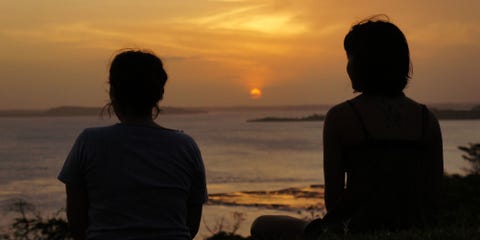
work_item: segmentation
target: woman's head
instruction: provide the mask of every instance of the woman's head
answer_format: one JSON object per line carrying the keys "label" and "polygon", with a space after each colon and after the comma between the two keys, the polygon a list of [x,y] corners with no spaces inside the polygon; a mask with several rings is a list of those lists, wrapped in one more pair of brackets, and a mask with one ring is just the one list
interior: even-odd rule
{"label": "woman's head", "polygon": [[[148,117],[155,116],[159,113],[158,102],[163,98],[164,86],[168,77],[163,67],[162,61],[152,52],[141,50],[124,50],[117,54],[111,63],[109,72],[110,98],[110,103],[117,116],[142,117]],[[152,109],[154,111],[152,116]]]}
{"label": "woman's head", "polygon": [[404,35],[398,27],[388,21],[371,18],[354,25],[344,39],[344,45],[349,61],[347,68],[352,84],[353,89],[357,92],[361,92],[375,95],[394,96],[402,94],[403,90],[406,86],[410,77],[411,67],[408,44]]}

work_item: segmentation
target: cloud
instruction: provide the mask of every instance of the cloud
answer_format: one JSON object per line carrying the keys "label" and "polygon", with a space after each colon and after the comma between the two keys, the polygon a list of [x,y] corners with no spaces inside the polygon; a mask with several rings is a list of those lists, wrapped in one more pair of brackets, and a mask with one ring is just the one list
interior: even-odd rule
{"label": "cloud", "polygon": [[[25,66],[36,66],[37,71],[30,71],[19,77],[18,71],[12,71],[8,77],[18,82],[35,81],[40,85],[46,82],[52,86],[52,79],[59,81],[64,78],[51,76],[63,70],[69,78],[69,73],[78,68],[78,79],[102,79],[108,59],[116,49],[134,47],[151,49],[164,59],[173,80],[170,84],[174,93],[178,82],[178,97],[171,104],[182,103],[214,104],[213,100],[204,102],[200,95],[194,99],[181,94],[189,88],[192,95],[201,92],[209,92],[212,85],[225,92],[222,96],[209,95],[213,99],[222,99],[227,104],[234,104],[240,100],[232,96],[242,97],[248,86],[261,86],[274,91],[264,96],[283,96],[270,101],[306,102],[305,95],[316,95],[316,101],[332,101],[351,94],[345,70],[345,59],[342,42],[352,24],[376,13],[386,13],[405,33],[410,45],[415,71],[425,84],[425,88],[415,86],[419,95],[430,97],[429,87],[444,75],[456,76],[456,82],[442,82],[443,89],[458,88],[463,83],[471,89],[478,89],[472,84],[477,77],[474,64],[479,61],[480,31],[475,25],[479,22],[478,12],[480,0],[439,0],[421,1],[415,0],[370,1],[364,2],[349,0],[193,0],[132,2],[127,0],[77,1],[67,4],[59,4],[57,0],[39,3],[32,1],[28,5],[10,1],[5,9],[10,9],[0,16],[3,24],[0,28],[0,43],[3,47],[0,62],[17,65],[16,69],[21,69]],[[298,92],[305,91],[309,94],[288,95],[293,85],[298,87]],[[435,94],[440,97],[449,93],[438,90]],[[85,85],[85,80],[76,80],[79,87]],[[3,99],[16,99],[6,95]],[[53,97],[44,95],[45,99]],[[8,103],[16,101],[2,101]]]}
{"label": "cloud", "polygon": [[207,0],[210,2],[219,2],[226,3],[224,2],[228,3],[232,3],[247,2],[252,0]]}
{"label": "cloud", "polygon": [[272,10],[272,5],[267,3],[253,3],[247,6],[237,7],[225,12],[221,12],[212,15],[189,19],[186,20],[191,24],[203,26],[210,29],[230,31],[248,31],[262,34],[283,35],[293,35],[305,33],[309,30],[308,26],[303,22],[297,21],[297,14],[294,12],[288,11],[281,9]]}
{"label": "cloud", "polygon": [[23,28],[25,29],[5,29],[1,31],[4,35],[12,38],[21,39],[25,41],[45,42],[56,43],[85,44],[92,46],[106,46],[111,45],[111,42],[120,39],[128,39],[128,36],[124,33],[117,31],[93,27],[92,25],[82,22],[75,22],[77,23],[56,24],[40,26],[33,29]]}
{"label": "cloud", "polygon": [[412,28],[411,32],[408,37],[411,40],[420,44],[424,45],[428,45],[432,47],[438,48],[448,46],[473,46],[477,45],[480,41],[480,31],[476,23],[453,21],[446,21],[442,22],[437,22],[426,24],[420,27]]}

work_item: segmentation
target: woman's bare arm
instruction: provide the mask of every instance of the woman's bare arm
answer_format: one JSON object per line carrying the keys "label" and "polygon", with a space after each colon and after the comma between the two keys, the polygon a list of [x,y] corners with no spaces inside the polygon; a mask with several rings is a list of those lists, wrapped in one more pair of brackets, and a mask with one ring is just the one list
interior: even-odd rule
{"label": "woman's bare arm", "polygon": [[345,179],[345,173],[343,167],[339,132],[338,131],[338,113],[334,107],[328,112],[324,122],[323,141],[324,162],[323,169],[324,167],[325,189],[325,203],[327,211],[332,210],[338,202],[344,189]]}
{"label": "woman's bare arm", "polygon": [[440,197],[441,188],[441,184],[444,172],[443,147],[441,131],[438,121],[433,114],[429,113],[429,120],[430,118],[427,136],[429,140],[429,144],[427,156],[429,156],[428,166],[427,166],[430,170],[427,179],[427,183],[429,187],[429,193],[427,197],[427,200],[431,206],[433,211],[436,211],[438,207],[438,201]]}

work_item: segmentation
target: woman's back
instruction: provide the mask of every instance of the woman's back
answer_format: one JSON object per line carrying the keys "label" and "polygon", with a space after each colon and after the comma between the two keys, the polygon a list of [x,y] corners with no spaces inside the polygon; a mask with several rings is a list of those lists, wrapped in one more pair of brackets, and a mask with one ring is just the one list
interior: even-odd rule
{"label": "woman's back", "polygon": [[[329,216],[336,215],[343,220],[349,219],[351,228],[401,228],[426,223],[435,205],[437,188],[433,185],[442,173],[442,161],[436,163],[437,158],[432,155],[436,146],[441,148],[441,138],[439,138],[438,123],[433,115],[423,106],[403,96],[393,97],[385,97],[361,95],[354,99],[338,105],[329,112],[325,131],[338,137],[333,141],[326,136],[326,160],[338,168],[347,175],[346,190],[336,196],[336,206]],[[339,147],[336,159],[329,158],[329,146]],[[332,188],[339,188],[339,186],[327,186],[327,194]]]}
{"label": "woman's back", "polygon": [[[366,129],[373,139],[415,140],[422,136],[423,121],[423,109],[422,105],[404,96],[394,97],[390,97],[372,96],[363,94],[347,102],[342,103],[338,105],[330,111],[336,112],[342,121],[338,123],[342,128],[344,133],[343,142],[350,144],[355,144],[361,142],[365,139],[365,133],[360,119],[362,120]],[[433,125],[433,121],[428,123]]]}
{"label": "woman's back", "polygon": [[126,49],[117,54],[110,64],[109,75],[109,90],[110,102],[104,107],[110,114],[114,112],[121,123],[110,126],[85,129],[77,139],[64,165],[58,178],[66,184],[67,202],[67,215],[72,235],[75,239],[170,239],[182,240],[194,238],[198,231],[202,210],[202,204],[206,202],[207,197],[204,165],[198,147],[192,138],[178,131],[163,128],[154,121],[160,111],[158,104],[163,98],[166,83],[168,76],[160,59],[150,51]]}
{"label": "woman's back", "polygon": [[87,129],[81,134],[68,158],[67,163],[79,166],[75,168],[65,168],[60,175],[61,179],[67,181],[77,181],[87,187],[89,206],[89,225],[86,236],[90,239],[125,239],[129,236],[139,239],[156,239],[160,238],[177,239],[189,239],[190,235],[187,223],[187,202],[202,204],[206,198],[204,183],[203,165],[199,151],[194,141],[187,135],[177,131],[167,129],[123,124],[117,124],[112,126]]}

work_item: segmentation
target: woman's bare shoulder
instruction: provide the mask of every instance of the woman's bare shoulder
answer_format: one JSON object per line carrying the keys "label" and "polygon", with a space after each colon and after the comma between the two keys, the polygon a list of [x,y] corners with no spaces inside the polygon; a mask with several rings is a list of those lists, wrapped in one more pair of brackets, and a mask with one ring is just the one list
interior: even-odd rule
{"label": "woman's bare shoulder", "polygon": [[[416,101],[410,98],[406,98],[409,103],[417,107],[418,108],[422,109],[422,111],[426,111],[427,119],[428,119],[428,123],[433,124],[438,124],[438,120],[434,113],[428,108],[426,104],[423,104]],[[423,110],[424,109],[426,110]]]}
{"label": "woman's bare shoulder", "polygon": [[328,129],[338,129],[335,131],[339,132],[341,132],[346,128],[350,129],[352,124],[353,124],[353,119],[357,119],[356,118],[348,102],[349,101],[345,101],[335,105],[331,108],[329,110],[326,115],[324,127]]}
{"label": "woman's bare shoulder", "polygon": [[342,117],[347,113],[349,112],[350,107],[347,101],[345,101],[335,105],[329,109],[326,116],[328,117],[326,118],[335,118]]}

